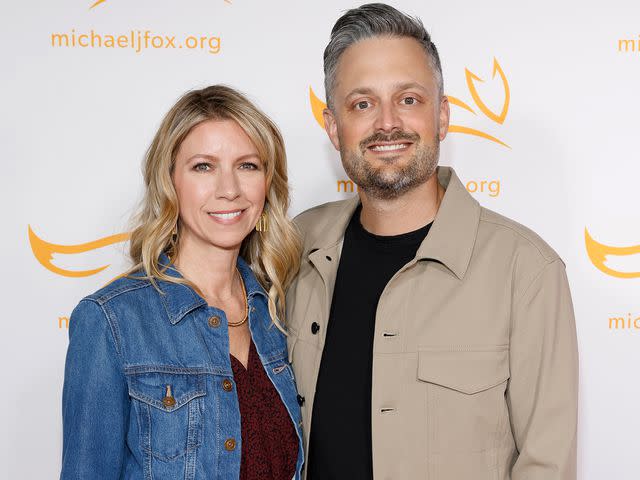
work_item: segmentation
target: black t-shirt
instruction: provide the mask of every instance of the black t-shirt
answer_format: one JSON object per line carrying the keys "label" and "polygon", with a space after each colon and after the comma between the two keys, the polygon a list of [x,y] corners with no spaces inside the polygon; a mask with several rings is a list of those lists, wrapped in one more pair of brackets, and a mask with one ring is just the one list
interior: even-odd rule
{"label": "black t-shirt", "polygon": [[360,223],[361,206],[354,214],[346,230],[333,296],[324,349],[317,382],[310,435],[308,480],[364,480],[373,478],[372,467],[371,412],[372,354],[376,311],[379,298],[385,287],[394,274],[414,257],[420,245],[428,233],[431,224],[413,232],[392,236],[379,236],[367,232]]}

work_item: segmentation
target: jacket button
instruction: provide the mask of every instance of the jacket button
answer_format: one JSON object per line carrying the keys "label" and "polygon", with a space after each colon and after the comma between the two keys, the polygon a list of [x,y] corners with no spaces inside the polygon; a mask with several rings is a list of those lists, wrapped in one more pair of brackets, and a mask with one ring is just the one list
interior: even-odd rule
{"label": "jacket button", "polygon": [[222,383],[222,387],[224,391],[228,392],[232,391],[233,387],[233,385],[231,381],[227,379],[224,379]]}
{"label": "jacket button", "polygon": [[163,405],[166,407],[171,407],[175,405],[176,403],[175,398],[172,396],[165,396],[162,400]]}
{"label": "jacket button", "polygon": [[208,319],[208,323],[210,327],[215,328],[219,327],[220,323],[220,318],[217,316],[213,316]]}
{"label": "jacket button", "polygon": [[299,394],[298,394],[296,398],[297,398],[297,403],[298,401],[299,406],[303,406],[305,402],[305,398]]}
{"label": "jacket button", "polygon": [[225,448],[227,451],[231,451],[235,450],[236,446],[236,442],[235,439],[231,438],[230,438],[226,440],[224,444]]}
{"label": "jacket button", "polygon": [[313,335],[317,334],[320,328],[320,326],[317,322],[313,322],[311,326],[311,331]]}

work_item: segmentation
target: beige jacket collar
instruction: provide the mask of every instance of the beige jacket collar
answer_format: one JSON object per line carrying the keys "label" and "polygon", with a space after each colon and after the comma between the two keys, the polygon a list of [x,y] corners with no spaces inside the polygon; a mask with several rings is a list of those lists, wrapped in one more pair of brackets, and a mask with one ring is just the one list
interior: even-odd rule
{"label": "beige jacket collar", "polygon": [[[416,260],[433,260],[443,264],[460,279],[464,277],[470,261],[475,243],[480,216],[481,208],[477,201],[470,195],[451,167],[437,167],[438,182],[446,189],[444,197],[429,233],[417,251]],[[315,257],[330,251],[334,252],[339,249],[347,226],[361,200],[356,196],[344,202],[336,215],[334,222],[323,237],[317,239],[308,253],[309,259],[313,261]]]}

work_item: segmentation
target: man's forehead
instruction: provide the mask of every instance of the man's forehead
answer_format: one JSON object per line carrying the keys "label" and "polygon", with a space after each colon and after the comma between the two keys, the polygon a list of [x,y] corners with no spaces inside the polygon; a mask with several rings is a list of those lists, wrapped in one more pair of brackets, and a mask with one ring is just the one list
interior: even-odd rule
{"label": "man's forehead", "polygon": [[355,89],[370,89],[402,87],[413,83],[428,89],[433,82],[433,72],[426,53],[422,47],[415,39],[407,37],[374,37],[359,41],[348,47],[341,56],[336,73],[336,87],[343,89],[343,94],[348,94]]}

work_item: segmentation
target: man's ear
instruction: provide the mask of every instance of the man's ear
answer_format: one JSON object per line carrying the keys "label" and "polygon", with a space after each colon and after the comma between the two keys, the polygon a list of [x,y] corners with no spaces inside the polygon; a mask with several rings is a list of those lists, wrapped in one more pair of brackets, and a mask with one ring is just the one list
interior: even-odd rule
{"label": "man's ear", "polygon": [[449,126],[450,114],[450,108],[448,98],[446,95],[443,95],[440,102],[439,121],[439,137],[440,141],[444,140],[447,134]]}
{"label": "man's ear", "polygon": [[340,150],[340,146],[339,139],[337,131],[337,124],[333,112],[328,108],[323,109],[324,128],[328,135],[331,142],[336,150]]}

